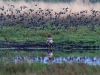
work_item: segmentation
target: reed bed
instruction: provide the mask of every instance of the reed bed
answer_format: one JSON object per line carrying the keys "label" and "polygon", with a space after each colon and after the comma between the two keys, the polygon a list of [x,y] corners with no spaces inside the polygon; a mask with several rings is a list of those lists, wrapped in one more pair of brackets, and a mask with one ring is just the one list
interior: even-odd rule
{"label": "reed bed", "polygon": [[[95,28],[95,26],[100,26],[100,22],[99,18],[100,14],[100,8],[99,10],[100,4],[98,3],[92,4],[94,3],[89,2],[89,0],[84,0],[86,1],[80,0],[76,0],[72,2],[68,3],[59,2],[55,3],[49,3],[51,2],[45,3],[47,2],[42,2],[39,0],[38,0],[39,2],[32,1],[31,4],[29,1],[28,3],[23,0],[21,2],[20,0],[17,2],[13,2],[10,0],[10,2],[8,2],[0,1],[0,28],[1,30],[3,26],[14,26],[15,28],[15,33],[17,30],[15,26],[21,26],[21,28],[29,28],[35,30],[42,30],[46,29],[53,30],[65,29],[65,30],[69,29],[70,26],[72,26],[74,27],[74,31],[77,31],[78,28],[79,30],[78,26],[84,26],[88,27],[92,30],[96,29]],[[8,38],[5,39],[8,40]],[[5,36],[4,34],[3,36]]]}

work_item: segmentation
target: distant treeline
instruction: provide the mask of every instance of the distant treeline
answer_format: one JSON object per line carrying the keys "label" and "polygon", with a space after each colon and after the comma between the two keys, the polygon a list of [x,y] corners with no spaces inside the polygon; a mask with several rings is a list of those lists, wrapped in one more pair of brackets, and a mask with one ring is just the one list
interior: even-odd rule
{"label": "distant treeline", "polygon": [[[76,1],[74,0],[23,0],[27,2],[34,1],[38,1],[51,2],[67,2]],[[93,3],[100,2],[100,0],[81,0],[84,2],[85,1],[89,1]],[[2,0],[5,1],[22,1],[20,0]]]}

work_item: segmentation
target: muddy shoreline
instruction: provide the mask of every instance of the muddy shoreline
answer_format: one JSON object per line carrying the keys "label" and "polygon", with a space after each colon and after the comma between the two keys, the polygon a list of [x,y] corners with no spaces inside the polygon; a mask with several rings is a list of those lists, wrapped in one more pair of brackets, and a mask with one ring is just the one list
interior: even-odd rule
{"label": "muddy shoreline", "polygon": [[[46,42],[37,42],[33,41],[23,42],[16,42],[4,41],[0,41],[0,51],[2,47],[3,48],[9,48],[7,49],[11,48],[10,49],[12,48],[22,50],[20,49],[27,50],[28,50],[30,47],[32,51],[33,48],[33,50],[37,48],[41,48],[39,49],[42,50],[49,48],[48,47],[47,45]],[[67,42],[61,43],[63,42],[54,42],[53,45],[53,49],[58,50],[62,50],[62,51],[66,49],[67,50],[100,50],[100,46],[98,45],[99,46],[93,45],[83,45],[85,44],[81,42],[79,43]]]}

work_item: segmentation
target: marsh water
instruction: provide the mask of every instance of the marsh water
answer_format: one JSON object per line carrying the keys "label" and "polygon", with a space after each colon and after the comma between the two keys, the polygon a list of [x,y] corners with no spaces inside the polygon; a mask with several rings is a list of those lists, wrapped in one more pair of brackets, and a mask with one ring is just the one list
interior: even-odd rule
{"label": "marsh water", "polygon": [[82,63],[90,65],[100,65],[100,57],[85,57],[81,56],[73,57],[75,56],[61,57],[53,57],[53,58],[51,61],[48,57],[48,56],[43,57],[35,56],[30,56],[32,57],[26,56],[17,56],[10,58],[10,59],[6,57],[2,57],[1,56],[0,61],[9,62],[19,63],[24,62],[33,63],[37,63],[38,62],[46,64],[55,63],[70,63],[70,64],[75,62],[76,63]]}
{"label": "marsh water", "polygon": [[[36,63],[38,62],[46,64],[55,63],[71,63],[75,62],[78,63],[84,63],[90,65],[100,65],[100,57],[85,57],[81,56],[73,57],[75,56],[61,57],[53,57],[53,59],[51,60],[49,60],[48,56],[43,57],[35,56],[30,56],[32,57],[24,55],[22,56],[15,56],[10,58],[6,57],[0,57],[0,61],[11,62],[18,63],[25,62],[32,63]],[[5,46],[4,42],[0,42],[0,45],[3,47],[0,47],[0,51],[4,51],[2,52],[7,51],[39,51],[37,50],[42,51],[40,50],[45,51],[49,50],[48,49],[45,44],[45,43],[42,42],[42,43],[43,44],[34,42],[28,43],[30,42],[26,43],[17,43],[7,42]],[[54,47],[53,48],[54,51],[60,51],[69,50],[74,51],[78,50],[76,51],[87,50],[93,50],[91,49],[96,50],[100,50],[100,46],[86,46],[67,44],[62,45],[61,43],[55,43]]]}

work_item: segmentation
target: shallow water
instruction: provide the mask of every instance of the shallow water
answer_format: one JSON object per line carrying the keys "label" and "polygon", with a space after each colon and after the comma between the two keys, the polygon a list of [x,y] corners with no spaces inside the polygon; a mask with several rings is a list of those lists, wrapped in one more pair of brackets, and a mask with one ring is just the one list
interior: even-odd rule
{"label": "shallow water", "polygon": [[46,56],[47,57],[41,57],[35,56],[31,57],[25,56],[17,56],[13,57],[10,59],[6,57],[4,57],[0,58],[0,61],[10,62],[19,63],[23,62],[34,63],[38,62],[46,64],[55,63],[70,63],[70,64],[75,62],[78,63],[84,63],[90,65],[100,65],[100,57],[91,57],[93,58],[89,57],[84,57],[80,56],[76,57],[71,56],[65,57],[55,57],[51,60],[48,60],[50,59]]}

